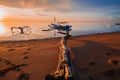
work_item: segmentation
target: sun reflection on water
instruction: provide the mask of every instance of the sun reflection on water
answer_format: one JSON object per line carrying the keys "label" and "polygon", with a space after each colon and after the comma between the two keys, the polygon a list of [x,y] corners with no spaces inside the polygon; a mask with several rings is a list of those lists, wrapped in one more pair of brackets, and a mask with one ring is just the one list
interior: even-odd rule
{"label": "sun reflection on water", "polygon": [[0,23],[0,36],[6,32],[6,30],[2,23]]}

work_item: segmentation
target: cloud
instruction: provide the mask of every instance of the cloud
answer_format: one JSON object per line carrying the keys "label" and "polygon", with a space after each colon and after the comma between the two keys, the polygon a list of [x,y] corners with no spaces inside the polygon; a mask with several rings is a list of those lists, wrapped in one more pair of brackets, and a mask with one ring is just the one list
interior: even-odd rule
{"label": "cloud", "polygon": [[75,0],[74,2],[78,3],[80,5],[90,7],[100,7],[98,8],[102,7],[106,8],[107,7],[115,7],[119,8],[120,6],[120,0]]}
{"label": "cloud", "polygon": [[11,0],[13,1],[9,0],[0,0],[0,5],[3,5],[8,7],[23,8],[31,8],[29,9],[39,8],[46,11],[61,11],[65,12],[70,11],[72,7],[71,2],[71,0],[63,0],[65,1],[59,0]]}
{"label": "cloud", "polygon": [[6,6],[2,8],[5,8],[7,12],[8,11],[9,15],[11,11],[12,14],[17,14],[17,15],[19,14],[23,16],[29,16],[38,15],[38,17],[41,16],[56,16],[60,17],[62,16],[66,17],[70,17],[74,18],[72,17],[78,18],[78,17],[82,18],[86,17],[84,18],[103,18],[109,16],[113,16],[114,19],[114,15],[119,15],[120,5],[120,0],[0,0],[0,6]]}
{"label": "cloud", "polygon": [[21,8],[31,8],[29,9],[39,8],[39,9],[44,11],[48,11],[53,12],[51,11],[64,12],[81,12],[79,13],[84,12],[90,11],[93,12],[91,11],[99,12],[103,12],[109,10],[120,9],[120,0],[63,0],[65,1],[61,0],[0,0],[0,5],[3,5],[8,7]]}
{"label": "cloud", "polygon": [[37,15],[42,16],[49,16],[43,13],[37,13]]}
{"label": "cloud", "polygon": [[29,15],[21,14],[21,16],[27,16]]}

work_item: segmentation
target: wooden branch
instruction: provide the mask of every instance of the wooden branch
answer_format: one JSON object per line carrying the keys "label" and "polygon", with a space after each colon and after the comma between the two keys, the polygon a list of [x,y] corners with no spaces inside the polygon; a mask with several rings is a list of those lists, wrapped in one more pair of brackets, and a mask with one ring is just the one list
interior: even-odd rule
{"label": "wooden branch", "polygon": [[59,62],[57,69],[54,74],[50,75],[47,75],[45,79],[46,80],[73,80],[72,68],[70,56],[70,52],[68,47],[67,44],[67,40],[68,40],[70,36],[65,36],[61,39],[60,44],[60,49]]}

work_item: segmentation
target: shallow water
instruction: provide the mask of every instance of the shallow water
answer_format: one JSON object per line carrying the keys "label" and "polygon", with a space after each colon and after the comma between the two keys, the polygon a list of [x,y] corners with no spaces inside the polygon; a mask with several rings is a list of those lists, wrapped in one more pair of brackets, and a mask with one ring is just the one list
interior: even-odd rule
{"label": "shallow water", "polygon": [[[57,31],[52,31],[44,32],[40,30],[47,29],[48,29],[48,26],[46,26],[52,22],[0,22],[0,40],[24,40],[35,39],[39,39],[50,38],[54,37],[54,33],[56,33],[56,37],[64,36],[61,34],[57,33]],[[114,25],[114,23],[110,24],[112,23],[98,22],[100,23],[96,22],[69,22],[69,24],[73,26],[72,29],[72,31],[70,32],[73,36],[80,35],[84,35],[98,33],[112,32],[116,32],[120,31],[120,26],[119,26]],[[33,32],[29,35],[21,34],[14,36],[12,34],[10,28],[14,26],[24,26],[26,25],[31,27],[31,30]]]}

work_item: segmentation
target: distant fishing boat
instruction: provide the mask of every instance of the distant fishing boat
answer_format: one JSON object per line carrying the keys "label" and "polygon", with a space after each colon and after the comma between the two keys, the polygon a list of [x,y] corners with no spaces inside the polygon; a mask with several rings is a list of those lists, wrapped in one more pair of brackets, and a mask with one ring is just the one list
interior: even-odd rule
{"label": "distant fishing boat", "polygon": [[30,26],[14,26],[16,27],[11,27],[11,29],[12,35],[25,34],[31,34],[31,30]]}

